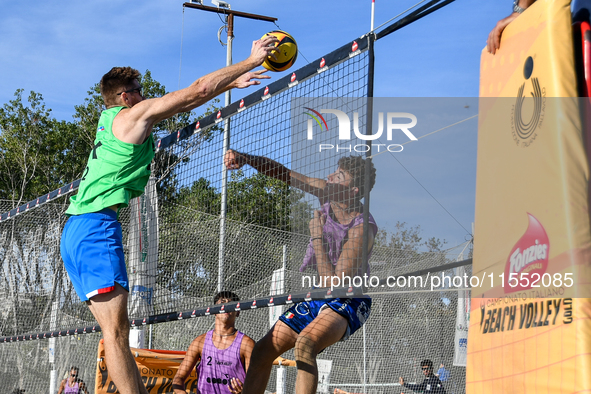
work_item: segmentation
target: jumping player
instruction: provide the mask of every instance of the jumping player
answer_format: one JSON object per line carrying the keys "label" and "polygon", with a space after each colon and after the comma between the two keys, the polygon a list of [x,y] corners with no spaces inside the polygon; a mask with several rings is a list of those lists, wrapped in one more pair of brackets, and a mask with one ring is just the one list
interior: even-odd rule
{"label": "jumping player", "polygon": [[[316,268],[321,280],[329,282],[331,277],[344,275],[352,278],[357,275],[362,275],[363,223],[363,206],[360,202],[366,186],[370,191],[375,182],[375,168],[371,166],[369,179],[364,178],[367,161],[357,156],[344,157],[339,160],[336,172],[330,174],[326,180],[304,176],[270,159],[229,150],[224,159],[226,169],[237,169],[247,164],[264,174],[283,181],[319,198],[323,208],[315,213],[309,225],[311,240],[301,270],[309,266]],[[318,381],[317,356],[323,349],[341,340],[345,340],[364,324],[370,313],[371,299],[367,298],[341,298],[298,303],[287,311],[267,334],[255,345],[251,365],[247,374],[243,393],[248,394],[261,394],[265,391],[274,358],[294,347],[298,372],[296,380],[296,394],[315,393]],[[378,226],[369,214],[369,251],[371,251]]]}
{"label": "jumping player", "polygon": [[253,43],[250,56],[244,61],[219,70],[198,79],[187,88],[170,93],[160,98],[146,99],[141,94],[142,88],[138,81],[139,72],[129,67],[115,67],[102,77],[100,84],[101,92],[106,108],[99,121],[94,147],[90,153],[88,163],[76,195],[70,198],[70,205],[66,213],[70,217],[63,230],[61,242],[61,253],[67,272],[80,299],[87,302],[103,333],[107,368],[120,394],[147,393],[129,348],[129,325],[127,309],[127,301],[129,288],[123,251],[121,226],[117,220],[118,210],[128,205],[129,200],[142,194],[150,174],[149,166],[154,156],[154,142],[151,134],[153,125],[178,113],[192,110],[231,88],[243,88],[261,83],[257,79],[267,78],[261,71],[249,72],[260,65],[269,55],[273,56],[275,37],[267,36]]}
{"label": "jumping player", "polygon": [[[235,328],[235,320],[240,312],[228,312],[215,315],[215,324],[214,329],[197,337],[191,344],[173,380],[173,387],[175,394],[186,394],[185,381],[197,363],[197,394],[228,394],[226,393],[238,394],[242,392],[243,383],[250,363],[251,354],[255,344],[253,340]],[[217,294],[214,298],[214,304],[222,304],[239,300],[238,296],[231,292],[224,291]]]}

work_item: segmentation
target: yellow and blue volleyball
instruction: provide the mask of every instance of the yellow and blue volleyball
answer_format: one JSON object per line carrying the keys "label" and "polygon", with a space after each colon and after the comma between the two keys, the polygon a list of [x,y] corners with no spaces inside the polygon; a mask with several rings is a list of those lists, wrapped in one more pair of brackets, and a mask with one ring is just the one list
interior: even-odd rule
{"label": "yellow and blue volleyball", "polygon": [[275,36],[280,41],[274,45],[277,48],[276,53],[276,59],[273,59],[270,55],[262,64],[265,68],[271,71],[276,71],[278,72],[287,70],[294,64],[297,58],[297,44],[294,38],[289,34],[283,31],[276,30],[266,34]]}

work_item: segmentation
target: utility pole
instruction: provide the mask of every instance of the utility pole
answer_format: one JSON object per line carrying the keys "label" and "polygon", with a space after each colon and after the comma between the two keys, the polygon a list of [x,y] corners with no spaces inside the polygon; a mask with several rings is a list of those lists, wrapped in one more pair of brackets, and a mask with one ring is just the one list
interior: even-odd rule
{"label": "utility pole", "polygon": [[[232,45],[234,26],[234,16],[270,22],[276,22],[277,18],[261,15],[248,13],[232,10],[230,4],[224,1],[212,0],[212,3],[218,7],[204,6],[201,1],[197,0],[196,2],[183,3],[183,7],[218,13],[226,16],[227,42],[227,49],[226,66],[232,65]],[[227,184],[228,174],[222,159],[222,183],[221,200],[220,223],[219,251],[218,264],[218,280],[217,291],[223,291],[225,240],[227,201]],[[224,126],[223,147],[222,158],[226,153],[230,144],[230,119],[226,119]],[[231,89],[225,92],[225,107],[231,104]]]}

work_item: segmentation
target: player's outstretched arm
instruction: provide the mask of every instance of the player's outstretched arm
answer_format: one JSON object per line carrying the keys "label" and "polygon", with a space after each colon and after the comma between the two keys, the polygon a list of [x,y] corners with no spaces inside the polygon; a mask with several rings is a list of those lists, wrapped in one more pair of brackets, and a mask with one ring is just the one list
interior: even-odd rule
{"label": "player's outstretched arm", "polygon": [[162,97],[126,103],[129,109],[121,112],[115,119],[113,129],[118,139],[125,142],[139,144],[144,142],[151,132],[153,125],[178,113],[187,112],[203,104],[222,93],[232,88],[243,88],[261,83],[259,80],[269,78],[263,70],[251,72],[255,67],[259,67],[269,55],[275,56],[273,44],[278,40],[273,36],[267,36],[259,40],[253,42],[250,56],[245,60],[233,65],[218,70],[198,79],[186,88],[169,93]]}
{"label": "player's outstretched arm", "polygon": [[228,170],[240,169],[244,165],[249,165],[259,172],[265,175],[282,181],[299,189],[314,195],[320,198],[323,194],[326,183],[324,179],[308,177],[304,175],[291,170],[279,163],[263,156],[257,156],[243,153],[230,149],[226,153],[224,159],[224,164]]}
{"label": "player's outstretched arm", "polygon": [[173,380],[172,387],[175,394],[186,394],[185,381],[195,367],[196,364],[200,361],[206,334],[203,334],[193,340],[186,353],[184,359],[179,368]]}

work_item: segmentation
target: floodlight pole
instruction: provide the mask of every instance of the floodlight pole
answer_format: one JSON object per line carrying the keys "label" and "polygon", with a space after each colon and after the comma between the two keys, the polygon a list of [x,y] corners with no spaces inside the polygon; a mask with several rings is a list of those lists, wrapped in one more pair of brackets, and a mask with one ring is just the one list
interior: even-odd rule
{"label": "floodlight pole", "polygon": [[[226,66],[232,65],[232,47],[234,24],[234,16],[271,22],[276,22],[277,18],[267,16],[236,11],[229,8],[222,8],[206,6],[194,3],[184,3],[183,7],[193,8],[226,15],[227,35],[227,47]],[[217,291],[223,291],[225,244],[226,217],[227,207],[227,191],[228,173],[222,160],[222,184],[221,199],[220,222],[219,248],[218,257],[218,276]],[[226,153],[229,148],[230,142],[230,119],[225,119],[224,130],[222,159]],[[225,99],[224,106],[228,107],[231,103],[231,89],[225,92]]]}

